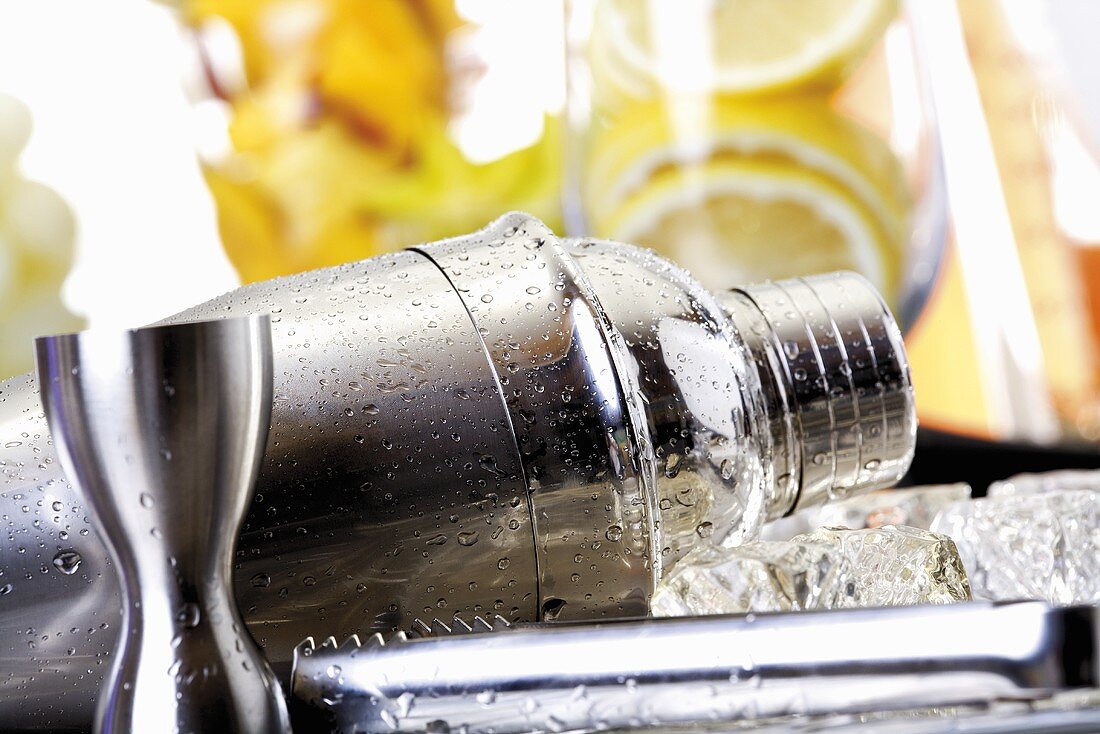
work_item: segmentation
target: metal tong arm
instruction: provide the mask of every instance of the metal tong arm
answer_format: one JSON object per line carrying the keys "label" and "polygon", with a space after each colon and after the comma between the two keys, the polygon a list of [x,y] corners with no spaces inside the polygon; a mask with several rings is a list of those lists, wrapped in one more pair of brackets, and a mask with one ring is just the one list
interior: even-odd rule
{"label": "metal tong arm", "polygon": [[422,731],[446,724],[453,730],[509,732],[681,723],[944,706],[1046,696],[1061,690],[1098,685],[1098,610],[1091,607],[1054,608],[1042,602],[976,603],[804,613],[630,620],[600,623],[532,626],[503,631],[383,642],[377,637],[363,646],[355,639],[337,648],[334,640],[318,649],[308,640],[295,651],[294,696],[326,709],[343,731]]}

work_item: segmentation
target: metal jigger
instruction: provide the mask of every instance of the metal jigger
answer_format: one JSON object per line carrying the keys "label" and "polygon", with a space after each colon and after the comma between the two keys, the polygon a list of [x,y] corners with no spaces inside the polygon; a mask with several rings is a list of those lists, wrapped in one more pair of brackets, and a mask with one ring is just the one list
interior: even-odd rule
{"label": "metal jigger", "polygon": [[265,448],[272,404],[272,356],[269,318],[265,315],[120,331],[95,331],[37,339],[36,354],[42,402],[62,466],[87,502],[117,570],[122,588],[123,623],[112,671],[98,696],[96,732],[288,732],[289,724],[281,689],[242,621],[231,591],[231,567],[236,540]]}

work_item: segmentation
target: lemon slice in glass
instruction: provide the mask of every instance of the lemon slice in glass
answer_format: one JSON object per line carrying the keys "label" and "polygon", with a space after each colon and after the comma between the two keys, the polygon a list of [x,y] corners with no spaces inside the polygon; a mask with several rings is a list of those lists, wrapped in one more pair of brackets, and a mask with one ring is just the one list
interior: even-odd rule
{"label": "lemon slice in glass", "polygon": [[712,100],[701,114],[686,119],[656,103],[636,103],[592,139],[584,170],[586,227],[595,235],[647,244],[682,262],[712,285],[846,268],[860,271],[885,291],[894,292],[908,231],[909,200],[900,162],[884,142],[859,125],[833,112],[825,99],[810,97],[791,100]]}
{"label": "lemon slice in glass", "polygon": [[[670,5],[670,12],[657,14],[662,6],[639,0],[603,0],[597,7],[592,30],[592,46],[600,51],[592,57],[593,72],[636,99],[659,80],[661,87],[675,86],[675,68],[683,69],[683,56],[691,51],[676,45],[689,36],[693,49],[702,42],[711,64],[705,71],[714,90],[725,93],[762,93],[805,84],[831,88],[840,83],[881,35],[896,13],[897,0],[684,0]],[[699,39],[700,28],[708,34]]]}
{"label": "lemon slice in glass", "polygon": [[901,252],[870,209],[844,187],[823,174],[783,161],[711,160],[696,166],[661,171],[624,203],[617,216],[608,225],[608,234],[613,239],[650,246],[674,259],[712,288],[729,287],[733,284],[838,270],[855,270],[866,276],[890,301],[896,293]]}
{"label": "lemon slice in glass", "polygon": [[601,222],[657,171],[716,157],[785,161],[823,174],[837,181],[870,207],[886,226],[903,226],[910,204],[901,164],[881,138],[835,112],[824,98],[810,96],[791,99],[746,100],[711,100],[697,114],[687,117],[657,102],[635,103],[594,135],[587,152],[583,173],[587,213],[598,233],[603,229]]}

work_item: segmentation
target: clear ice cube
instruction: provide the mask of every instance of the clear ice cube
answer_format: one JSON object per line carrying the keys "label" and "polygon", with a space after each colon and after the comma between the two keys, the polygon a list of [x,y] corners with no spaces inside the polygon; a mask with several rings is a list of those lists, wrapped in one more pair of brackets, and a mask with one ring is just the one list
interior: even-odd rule
{"label": "clear ice cube", "polygon": [[1048,477],[1023,482],[1014,477],[1011,490],[1004,483],[994,496],[953,504],[942,510],[933,523],[933,530],[954,538],[969,574],[975,597],[994,600],[1041,599],[1057,604],[1100,604],[1100,492],[1086,489],[1062,489],[1055,479]]}
{"label": "clear ice cube", "polygon": [[1072,490],[1085,490],[1100,491],[1100,471],[1080,470],[1064,470],[1041,473],[1029,473],[1019,474],[1002,481],[992,483],[988,488],[987,497],[997,497],[1011,495],[1034,494]]}
{"label": "clear ice cube", "polygon": [[939,511],[950,504],[967,499],[971,496],[971,487],[965,483],[940,485],[928,485],[897,489],[878,490],[820,506],[807,508],[790,516],[769,523],[764,527],[761,538],[765,540],[788,540],[796,535],[824,527],[844,527],[854,529],[875,528],[887,525],[903,525],[927,530]]}
{"label": "clear ice cube", "polygon": [[690,553],[661,580],[651,603],[655,616],[809,610],[954,602],[971,599],[967,577],[952,539],[924,530],[901,525],[869,529],[826,528],[785,541],[757,541],[733,548],[700,547]]}

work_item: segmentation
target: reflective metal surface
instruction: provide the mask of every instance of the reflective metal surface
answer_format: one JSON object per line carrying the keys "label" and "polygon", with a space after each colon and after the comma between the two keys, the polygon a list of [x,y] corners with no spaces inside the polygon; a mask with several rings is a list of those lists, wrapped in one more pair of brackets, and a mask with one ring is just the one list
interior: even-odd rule
{"label": "reflective metal surface", "polygon": [[771,518],[871,489],[891,486],[902,478],[911,462],[917,424],[912,384],[901,333],[885,302],[865,278],[854,273],[836,273],[742,287],[723,295],[725,305],[757,362],[769,421],[776,446],[773,474],[780,485],[768,512]]}
{"label": "reflective metal surface", "polygon": [[[274,375],[271,430],[253,501],[240,534],[233,570],[235,595],[249,629],[282,680],[288,680],[292,648],[319,623],[341,635],[407,627],[416,616],[491,611],[526,620],[538,619],[535,547],[523,478],[501,390],[472,321],[444,274],[422,254],[407,252],[244,287],[172,319],[182,321],[271,313]],[[120,623],[118,585],[81,499],[60,473],[31,378],[16,378],[0,386],[0,516],[9,532],[0,554],[0,694],[0,730],[86,731]],[[56,554],[74,552],[83,560],[63,568],[53,563]]]}
{"label": "reflective metal surface", "polygon": [[420,247],[445,273],[469,311],[490,357],[510,418],[526,482],[535,536],[540,610],[544,617],[582,619],[603,616],[637,616],[646,614],[657,571],[649,553],[656,511],[653,500],[656,477],[636,382],[620,364],[624,354],[583,271],[549,229],[535,219],[516,216],[478,240],[460,239]]}
{"label": "reflective metal surface", "polygon": [[651,554],[659,571],[698,543],[736,543],[755,536],[764,521],[767,497],[774,484],[766,459],[773,443],[765,422],[759,377],[741,338],[718,301],[680,268],[647,250],[604,241],[569,241],[569,251],[588,278],[613,329],[613,345],[619,348],[621,373],[636,389],[642,412],[639,455],[653,463],[656,478],[652,501],[656,506],[656,532]]}
{"label": "reflective metal surface", "polygon": [[310,638],[296,652],[292,695],[318,709],[318,731],[327,725],[339,732],[431,732],[464,731],[475,734],[589,730],[760,720],[776,717],[896,710],[1043,698],[1064,690],[1100,684],[1100,620],[1094,607],[1054,608],[1040,602],[1020,602],[997,606],[983,603],[765,615],[671,618],[570,625],[548,625],[474,634],[466,633],[412,640],[352,639],[339,648],[332,639],[318,649]]}
{"label": "reflective metal surface", "polygon": [[122,331],[93,331],[37,339],[36,354],[42,401],[62,465],[90,509],[122,584],[122,624],[111,672],[99,691],[95,730],[104,734],[139,732],[289,732],[289,724],[281,689],[243,624],[230,584],[233,550],[267,438],[271,406],[271,342],[268,316]]}
{"label": "reflective metal surface", "polygon": [[[292,647],[319,626],[340,637],[409,628],[415,618],[498,613],[513,621],[584,619],[644,613],[659,570],[698,542],[727,543],[754,536],[767,515],[789,511],[803,476],[791,473],[784,498],[771,499],[777,452],[801,456],[801,442],[825,446],[813,431],[775,430],[799,406],[775,402],[763,387],[777,385],[789,357],[756,304],[746,304],[761,331],[742,333],[731,306],[706,293],[686,272],[647,251],[616,243],[558,240],[537,219],[512,213],[476,233],[409,251],[246,286],[170,319],[175,322],[271,313],[274,370],[271,431],[252,502],[240,534],[233,572],[235,594],[247,626],[282,680],[287,680]],[[89,725],[94,694],[118,629],[118,587],[82,503],[58,470],[32,379],[23,376],[0,385],[0,518],[9,533],[0,553],[0,729],[81,730]],[[903,435],[885,472],[891,475],[909,462],[912,437]],[[862,302],[885,324],[888,318],[872,292]],[[877,382],[874,364],[863,373],[857,391]],[[860,481],[879,485],[887,474],[870,470]],[[760,361],[764,342],[781,347]],[[908,390],[907,382],[894,380],[891,392]]]}
{"label": "reflective metal surface", "polygon": [[416,616],[491,611],[517,620],[538,618],[535,550],[525,484],[500,386],[464,305],[440,269],[418,252],[406,252],[247,286],[172,319],[184,320],[271,311],[275,370],[272,429],[253,504],[243,528],[235,573],[238,598],[248,623],[270,658],[287,674],[292,650],[309,620],[320,620],[341,635],[406,628]]}

